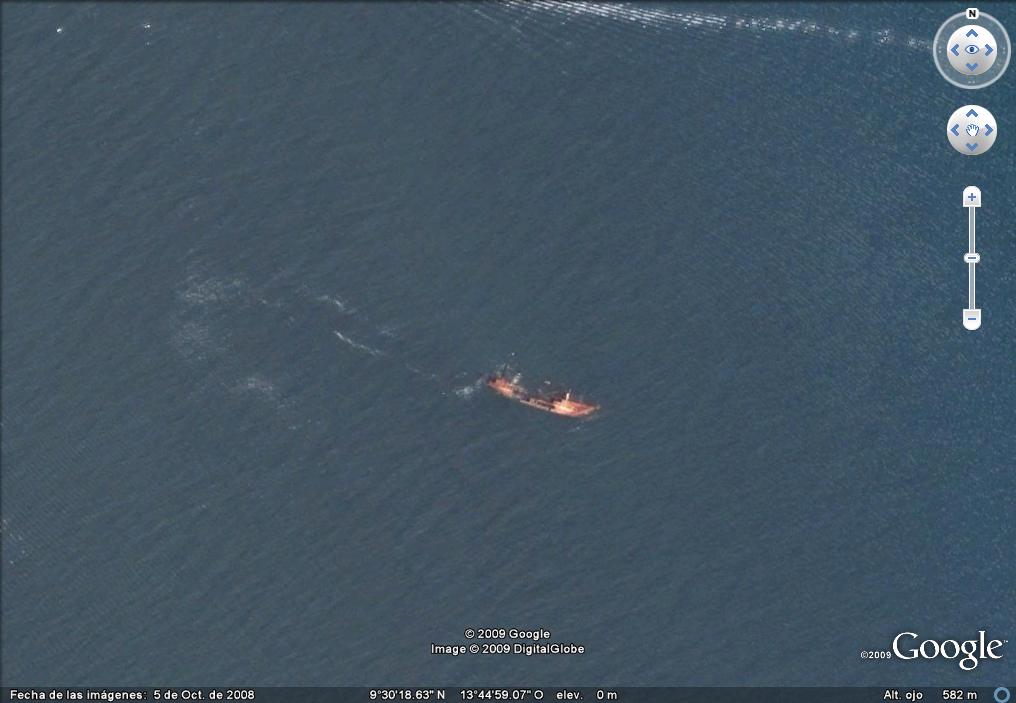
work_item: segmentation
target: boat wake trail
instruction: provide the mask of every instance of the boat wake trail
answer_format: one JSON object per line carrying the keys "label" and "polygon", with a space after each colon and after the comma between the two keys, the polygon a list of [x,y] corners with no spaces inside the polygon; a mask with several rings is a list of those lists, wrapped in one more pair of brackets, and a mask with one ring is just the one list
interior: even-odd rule
{"label": "boat wake trail", "polygon": [[375,357],[386,356],[385,352],[375,348],[359,343],[344,335],[339,330],[333,330],[335,335],[341,340],[351,347]]}
{"label": "boat wake trail", "polygon": [[328,303],[334,306],[341,312],[349,314],[354,314],[357,310],[350,307],[348,303],[340,297],[325,295],[317,296],[317,300],[320,302]]}
{"label": "boat wake trail", "polygon": [[171,345],[189,370],[189,374],[201,380],[195,384],[195,392],[213,391],[267,408],[290,430],[297,430],[304,422],[295,408],[289,391],[293,374],[285,370],[271,368],[263,356],[251,356],[246,350],[264,346],[251,342],[267,317],[273,325],[279,324],[278,316],[289,315],[285,301],[266,297],[265,293],[242,276],[221,276],[193,273],[185,278],[176,292],[180,305],[167,319]]}
{"label": "boat wake trail", "polygon": [[[367,364],[367,357],[387,362],[393,371],[403,370],[421,381],[435,386],[442,395],[468,399],[480,386],[475,373],[445,370],[442,374],[421,366],[417,355],[409,350],[414,341],[401,339],[398,331],[406,324],[372,320],[366,311],[343,296],[311,290],[303,284],[292,288],[267,284],[256,285],[243,277],[194,274],[187,277],[176,293],[180,304],[168,321],[171,344],[192,373],[203,376],[202,386],[273,408],[293,430],[301,425],[296,400],[304,381],[300,368],[275,366],[261,350],[271,349],[273,355],[307,353],[293,348],[290,338],[296,334],[308,341],[331,330],[342,354],[357,354]],[[283,336],[273,334],[273,329],[289,329]],[[470,385],[462,387],[467,378]]]}
{"label": "boat wake trail", "polygon": [[478,378],[471,384],[457,388],[453,391],[454,395],[462,399],[470,399],[484,386],[484,382],[482,378]]}
{"label": "boat wake trail", "polygon": [[[382,343],[389,347],[398,336],[396,330],[402,325],[384,324],[379,324],[370,320],[368,316],[359,308],[351,307],[347,301],[342,298],[324,295],[316,298],[319,302],[325,302],[337,308],[343,315],[358,318],[362,333],[372,337],[383,337]],[[408,371],[417,377],[430,381],[440,382],[442,378],[437,374],[423,369],[398,352],[375,347],[357,340],[337,329],[333,329],[333,334],[346,345],[352,349],[375,358],[387,358],[399,363]]]}
{"label": "boat wake trail", "polygon": [[[500,6],[524,17],[539,14],[554,14],[566,21],[613,21],[639,27],[644,30],[666,31],[676,29],[686,29],[712,33],[737,31],[759,35],[767,34],[788,33],[825,37],[846,43],[869,42],[882,45],[897,45],[916,50],[930,50],[930,41],[898,34],[889,29],[865,30],[826,25],[805,19],[772,17],[724,15],[657,7],[638,7],[626,4],[583,2],[565,2],[553,0],[507,0]],[[491,8],[487,4],[476,8],[477,12]]]}

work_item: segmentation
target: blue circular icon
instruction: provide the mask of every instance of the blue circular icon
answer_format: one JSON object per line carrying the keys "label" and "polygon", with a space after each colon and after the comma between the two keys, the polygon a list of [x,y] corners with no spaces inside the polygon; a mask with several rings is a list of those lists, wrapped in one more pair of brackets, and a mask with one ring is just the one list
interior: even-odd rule
{"label": "blue circular icon", "polygon": [[1002,687],[997,687],[994,692],[994,700],[998,703],[1009,703],[1011,696],[1011,694],[1008,688]]}

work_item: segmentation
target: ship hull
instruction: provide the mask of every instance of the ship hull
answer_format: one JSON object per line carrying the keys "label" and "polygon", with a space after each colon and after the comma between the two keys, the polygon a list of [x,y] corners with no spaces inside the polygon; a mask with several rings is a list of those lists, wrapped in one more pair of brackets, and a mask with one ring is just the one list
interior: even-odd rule
{"label": "ship hull", "polygon": [[585,417],[592,414],[598,410],[599,406],[571,399],[569,395],[562,397],[546,397],[529,393],[526,389],[514,382],[501,376],[493,376],[487,380],[487,385],[499,395],[533,408],[554,414],[569,417]]}

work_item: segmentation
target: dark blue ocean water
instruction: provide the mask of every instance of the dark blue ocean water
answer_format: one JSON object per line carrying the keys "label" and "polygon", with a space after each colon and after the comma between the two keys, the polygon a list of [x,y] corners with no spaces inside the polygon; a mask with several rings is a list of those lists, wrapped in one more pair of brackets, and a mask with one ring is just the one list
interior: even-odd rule
{"label": "dark blue ocean water", "polygon": [[[936,28],[961,5],[841,4],[63,4],[3,5],[2,656],[4,684],[525,684],[982,684],[1016,681],[1016,650],[965,674],[952,662],[864,661],[861,649],[885,650],[901,630],[935,638],[1016,637],[1016,368],[1015,71],[976,95],[948,85],[934,69],[929,47]],[[604,407],[585,423],[549,416],[491,396],[476,380],[508,362],[530,383],[561,382]],[[435,656],[430,643],[462,644],[465,627],[544,627],[587,650],[576,656]],[[1001,135],[990,155],[966,159],[950,149],[942,129],[952,110],[971,101],[993,110]],[[973,183],[985,193],[978,221],[978,301],[986,322],[977,333],[964,332],[966,224],[960,191]],[[991,12],[1015,32],[1016,4],[992,3]]]}

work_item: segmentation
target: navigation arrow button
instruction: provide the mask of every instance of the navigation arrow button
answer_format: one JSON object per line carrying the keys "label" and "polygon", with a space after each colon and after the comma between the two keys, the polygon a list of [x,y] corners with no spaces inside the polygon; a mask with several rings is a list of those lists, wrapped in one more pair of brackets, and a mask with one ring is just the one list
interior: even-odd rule
{"label": "navigation arrow button", "polygon": [[[944,78],[955,86],[965,89],[976,89],[992,84],[1001,76],[1008,64],[1014,48],[1004,30],[995,19],[981,12],[979,22],[963,22],[964,14],[960,13],[949,18],[939,29],[932,44],[933,61]],[[963,154],[969,154],[960,141],[955,144]],[[979,106],[976,111],[983,116],[986,111]],[[982,143],[979,153],[987,150]],[[974,19],[966,15],[967,20]]]}
{"label": "navigation arrow button", "polygon": [[[999,135],[1000,127],[995,118],[988,109],[981,105],[969,104],[956,108],[945,123],[945,136],[947,140],[954,149],[964,156],[971,157],[985,154],[992,148]],[[965,114],[978,115],[975,117],[964,117]],[[998,55],[1003,54],[1000,49]],[[982,61],[981,67],[985,66]]]}

